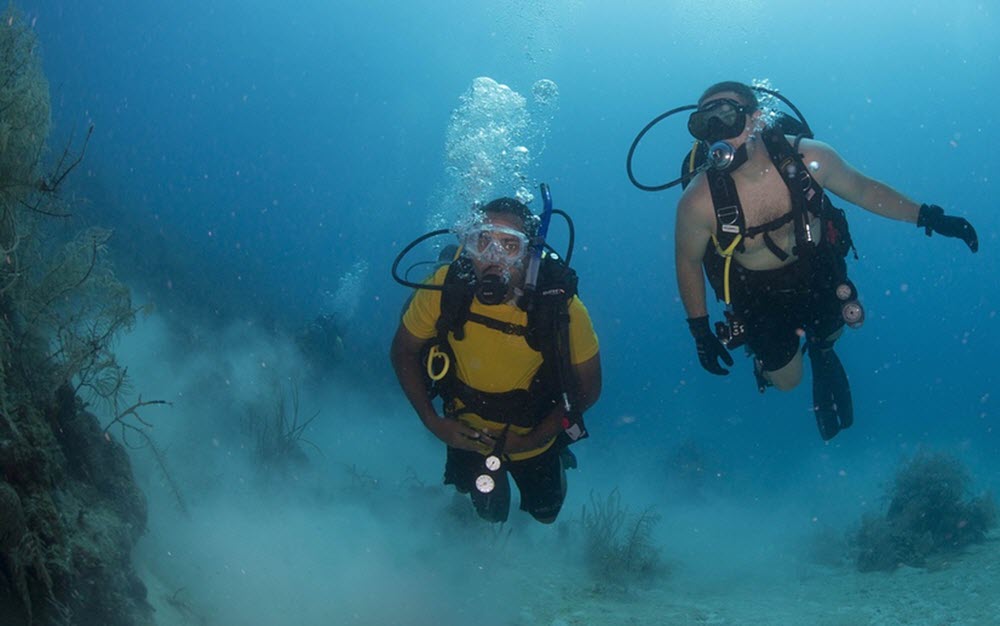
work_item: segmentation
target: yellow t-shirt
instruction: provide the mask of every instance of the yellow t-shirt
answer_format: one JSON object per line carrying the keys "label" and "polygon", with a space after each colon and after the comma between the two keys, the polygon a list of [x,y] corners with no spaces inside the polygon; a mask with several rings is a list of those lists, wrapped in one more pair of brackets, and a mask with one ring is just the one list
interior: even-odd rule
{"label": "yellow t-shirt", "polygon": [[[457,361],[451,364],[460,380],[472,388],[491,393],[499,393],[528,388],[543,360],[541,353],[529,347],[523,336],[506,333],[469,320],[464,326],[465,336],[462,341],[448,341]],[[436,336],[436,323],[440,314],[441,290],[420,289],[415,294],[402,318],[405,328],[413,335],[421,339],[430,339]],[[578,297],[574,296],[569,303],[570,362],[575,365],[585,362],[596,355],[599,350],[598,340],[586,308]],[[527,313],[515,305],[508,303],[491,306],[484,305],[474,298],[469,311],[505,323],[527,326]],[[460,418],[474,428],[502,429],[504,425],[486,420],[475,414],[465,413]],[[538,449],[509,455],[515,460],[536,456],[552,445],[550,441]],[[427,282],[436,285],[442,284],[448,267],[438,269]],[[523,434],[530,429],[511,425],[511,431]]]}

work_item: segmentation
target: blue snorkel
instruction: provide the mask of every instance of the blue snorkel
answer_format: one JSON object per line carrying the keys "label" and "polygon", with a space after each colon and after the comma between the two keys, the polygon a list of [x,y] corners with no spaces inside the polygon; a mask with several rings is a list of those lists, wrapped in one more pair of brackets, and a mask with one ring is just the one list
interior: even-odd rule
{"label": "blue snorkel", "polygon": [[[535,292],[537,287],[537,280],[546,238],[553,210],[551,193],[547,184],[541,182],[540,191],[543,201],[543,209],[540,219],[540,224],[535,235],[532,239],[531,245],[530,258],[525,277],[525,293],[529,296]],[[530,303],[532,301],[530,297],[525,300]]]}
{"label": "blue snorkel", "polygon": [[[543,201],[543,208],[538,229],[532,240],[531,257],[526,271],[524,291],[523,308],[528,311],[529,317],[533,315],[533,310],[537,303],[536,295],[541,298],[566,298],[563,291],[544,292],[537,295],[537,281],[548,230],[553,212],[551,193],[547,184],[541,182],[540,191]],[[574,410],[570,389],[575,386],[570,381],[574,380],[568,359],[557,359],[557,376],[560,382],[562,406],[565,412],[562,422],[563,431],[571,442],[587,436],[580,413]],[[566,311],[563,330],[554,328],[550,329],[562,354],[568,354],[569,348],[568,326],[569,316]],[[570,226],[572,239],[572,225],[567,216],[567,222]]]}

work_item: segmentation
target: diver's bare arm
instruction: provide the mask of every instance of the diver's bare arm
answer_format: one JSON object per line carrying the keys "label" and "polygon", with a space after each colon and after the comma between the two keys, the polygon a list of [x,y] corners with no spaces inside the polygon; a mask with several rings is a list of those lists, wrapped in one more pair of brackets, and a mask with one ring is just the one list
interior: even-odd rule
{"label": "diver's bare arm", "polygon": [[578,396],[576,409],[582,413],[585,412],[597,402],[602,390],[602,370],[599,352],[591,358],[573,367],[578,383]]}
{"label": "diver's bare arm", "polygon": [[676,272],[679,294],[688,318],[694,318],[707,315],[706,292],[702,264],[706,246],[711,234],[711,226],[706,226],[705,221],[693,202],[685,194],[678,205],[675,235],[675,256]]}
{"label": "diver's bare arm", "polygon": [[817,163],[813,173],[818,183],[826,189],[849,202],[878,215],[905,222],[916,223],[920,208],[919,205],[888,185],[863,174],[844,160],[833,148],[822,142],[803,140],[802,150],[806,163]]}
{"label": "diver's bare arm", "polygon": [[421,350],[425,341],[412,335],[401,322],[394,337],[390,354],[393,367],[404,393],[427,429],[439,439],[450,446],[461,449],[482,451],[485,444],[493,445],[479,433],[469,426],[457,420],[442,418],[435,409],[427,392],[422,369],[423,365],[420,358]]}
{"label": "diver's bare arm", "polygon": [[410,333],[401,322],[393,339],[390,356],[393,367],[400,384],[407,398],[425,425],[434,432],[430,422],[440,419],[428,396],[424,381],[420,356],[424,341]]}

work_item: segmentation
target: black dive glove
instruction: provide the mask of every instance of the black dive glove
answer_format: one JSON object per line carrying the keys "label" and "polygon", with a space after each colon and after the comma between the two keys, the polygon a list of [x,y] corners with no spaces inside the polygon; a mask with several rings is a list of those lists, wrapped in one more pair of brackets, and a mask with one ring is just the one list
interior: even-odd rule
{"label": "black dive glove", "polygon": [[734,365],[734,361],[722,343],[710,329],[708,315],[686,319],[696,343],[699,360],[703,368],[714,375],[729,375],[729,370],[722,368],[718,362],[720,358],[730,367]]}
{"label": "black dive glove", "polygon": [[924,228],[927,236],[931,236],[933,231],[947,237],[960,238],[967,244],[973,253],[978,251],[978,239],[975,229],[965,218],[945,215],[943,209],[936,205],[923,204],[920,208],[917,221],[917,228]]}

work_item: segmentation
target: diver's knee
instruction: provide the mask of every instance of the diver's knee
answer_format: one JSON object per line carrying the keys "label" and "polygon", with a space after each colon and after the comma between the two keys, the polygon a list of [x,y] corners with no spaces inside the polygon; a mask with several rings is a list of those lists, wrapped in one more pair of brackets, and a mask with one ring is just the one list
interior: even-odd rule
{"label": "diver's knee", "polygon": [[793,377],[771,377],[770,380],[775,388],[780,391],[790,391],[797,387],[801,382],[801,373],[797,376]]}
{"label": "diver's knee", "polygon": [[765,371],[765,375],[775,388],[781,391],[789,391],[798,386],[801,382],[803,374],[801,353],[797,353],[788,364],[774,371]]}
{"label": "diver's knee", "polygon": [[562,496],[559,501],[547,506],[541,506],[528,511],[533,518],[540,523],[548,525],[555,522],[561,510],[565,494],[564,490]]}

